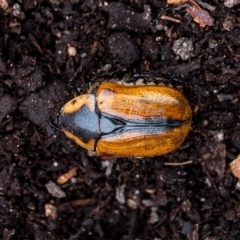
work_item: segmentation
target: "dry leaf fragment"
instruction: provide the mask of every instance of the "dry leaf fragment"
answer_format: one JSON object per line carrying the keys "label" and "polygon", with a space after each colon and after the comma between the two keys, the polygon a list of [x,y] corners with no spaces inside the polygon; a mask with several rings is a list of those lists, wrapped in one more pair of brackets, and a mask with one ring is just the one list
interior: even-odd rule
{"label": "dry leaf fragment", "polygon": [[67,182],[71,177],[72,179],[72,177],[77,175],[77,169],[79,168],[75,167],[74,168],[70,170],[66,173],[62,174],[57,180],[58,184],[63,184]]}
{"label": "dry leaf fragment", "polygon": [[71,206],[74,207],[76,207],[89,206],[97,204],[98,200],[94,198],[90,198],[88,199],[79,199],[68,202],[62,203],[61,202],[58,206],[58,210],[61,211],[62,211],[67,208]]}
{"label": "dry leaf fragment", "polygon": [[167,4],[174,4],[178,5],[189,2],[189,0],[167,0]]}
{"label": "dry leaf fragment", "polygon": [[72,206],[76,207],[81,206],[87,206],[94,205],[98,202],[97,199],[93,198],[89,198],[91,199],[81,199],[75,200],[70,202]]}
{"label": "dry leaf fragment", "polygon": [[213,25],[214,19],[210,16],[208,12],[200,8],[200,7],[197,3],[192,0],[167,0],[167,3],[170,4],[175,4],[180,5],[186,3],[187,3],[187,7],[186,8],[187,13],[192,16],[195,22],[200,23],[198,24],[202,27],[205,27],[206,25],[211,26]]}
{"label": "dry leaf fragment", "polygon": [[172,21],[173,22],[180,23],[181,21],[181,20],[171,17],[164,15],[162,15],[161,18],[163,20]]}
{"label": "dry leaf fragment", "polygon": [[202,9],[197,5],[189,5],[186,9],[187,13],[193,17],[195,22],[200,23],[198,24],[202,27],[205,27],[206,25],[210,26],[214,25],[213,24],[214,19],[210,16],[208,12]]}

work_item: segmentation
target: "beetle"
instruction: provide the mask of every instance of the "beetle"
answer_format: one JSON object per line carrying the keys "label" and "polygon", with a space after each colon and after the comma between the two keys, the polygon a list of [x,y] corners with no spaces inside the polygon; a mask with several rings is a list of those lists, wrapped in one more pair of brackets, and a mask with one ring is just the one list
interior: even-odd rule
{"label": "beetle", "polygon": [[150,157],[162,155],[176,150],[183,142],[189,133],[191,126],[192,111],[189,102],[181,92],[174,88],[165,86],[153,85],[126,85],[116,82],[106,81],[108,82],[101,81],[94,89],[89,91],[89,93],[78,96],[71,100],[62,107],[59,118],[59,124],[66,136],[75,141],[77,144],[91,152],[95,152],[98,156],[115,158],[120,157]]}

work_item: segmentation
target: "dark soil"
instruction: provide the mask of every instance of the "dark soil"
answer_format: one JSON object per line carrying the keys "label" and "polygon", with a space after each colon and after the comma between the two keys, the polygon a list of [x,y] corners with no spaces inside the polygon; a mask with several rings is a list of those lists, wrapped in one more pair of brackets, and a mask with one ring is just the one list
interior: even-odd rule
{"label": "dark soil", "polygon": [[[229,164],[240,152],[240,5],[227,9],[220,0],[206,1],[216,9],[212,11],[206,9],[215,20],[213,26],[200,27],[186,12],[184,7],[167,5],[166,1],[150,0],[107,2],[100,0],[22,0],[16,5],[16,1],[8,0],[9,8],[0,11],[0,186],[0,239],[12,239],[185,239],[240,239],[240,189],[238,180],[230,173]],[[173,75],[194,90],[194,96],[200,95],[200,103],[189,99],[193,107],[193,119],[192,130],[181,148],[170,154],[153,158],[104,160],[98,157],[89,157],[85,150],[66,138],[62,132],[52,126],[57,124],[59,109],[89,83],[94,77],[127,65],[134,73],[155,72]],[[184,37],[192,42],[193,48],[186,61],[172,51],[175,41]],[[57,178],[77,166],[77,174],[64,184],[58,184]],[[179,23],[161,19],[162,15],[180,19]],[[175,167],[172,163],[180,164]]]}

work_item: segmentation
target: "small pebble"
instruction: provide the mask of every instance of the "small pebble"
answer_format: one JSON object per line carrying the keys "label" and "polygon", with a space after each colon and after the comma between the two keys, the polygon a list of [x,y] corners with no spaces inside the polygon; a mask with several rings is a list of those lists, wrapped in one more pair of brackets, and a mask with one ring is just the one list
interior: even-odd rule
{"label": "small pebble", "polygon": [[68,46],[68,55],[72,57],[76,56],[77,52],[76,48],[71,46]]}
{"label": "small pebble", "polygon": [[45,183],[45,188],[46,186],[47,190],[53,197],[60,198],[66,197],[65,191],[64,193],[59,186],[53,182],[51,181],[49,181],[46,185]]}
{"label": "small pebble", "polygon": [[240,154],[239,154],[236,159],[231,162],[230,165],[230,169],[232,173],[236,178],[240,179]]}
{"label": "small pebble", "polygon": [[0,0],[0,6],[4,11],[8,8],[9,4],[8,6],[8,1],[6,0]]}
{"label": "small pebble", "polygon": [[217,97],[220,103],[221,102],[228,101],[229,100],[233,100],[233,95],[231,94],[218,94]]}
{"label": "small pebble", "polygon": [[184,61],[188,60],[192,57],[194,56],[193,51],[194,51],[193,44],[192,40],[191,40],[187,38],[181,38],[177,40],[176,40],[173,45],[172,49],[175,54],[180,56]]}
{"label": "small pebble", "polygon": [[14,3],[13,5],[12,12],[14,16],[19,16],[21,13],[21,5],[18,3]]}
{"label": "small pebble", "polygon": [[223,4],[227,7],[230,8],[234,7],[235,5],[240,4],[240,0],[225,0]]}

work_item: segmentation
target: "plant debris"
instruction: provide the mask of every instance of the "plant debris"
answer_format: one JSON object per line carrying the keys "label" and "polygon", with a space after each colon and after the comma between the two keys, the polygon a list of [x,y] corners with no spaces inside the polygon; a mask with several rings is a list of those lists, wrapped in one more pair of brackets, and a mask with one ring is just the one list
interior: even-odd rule
{"label": "plant debris", "polygon": [[213,25],[214,19],[210,16],[208,12],[200,8],[200,7],[197,3],[192,0],[167,0],[167,3],[170,4],[175,4],[177,5],[186,4],[186,10],[188,14],[192,16],[195,22],[200,23],[198,24],[202,27],[205,27],[206,25],[211,26]]}

